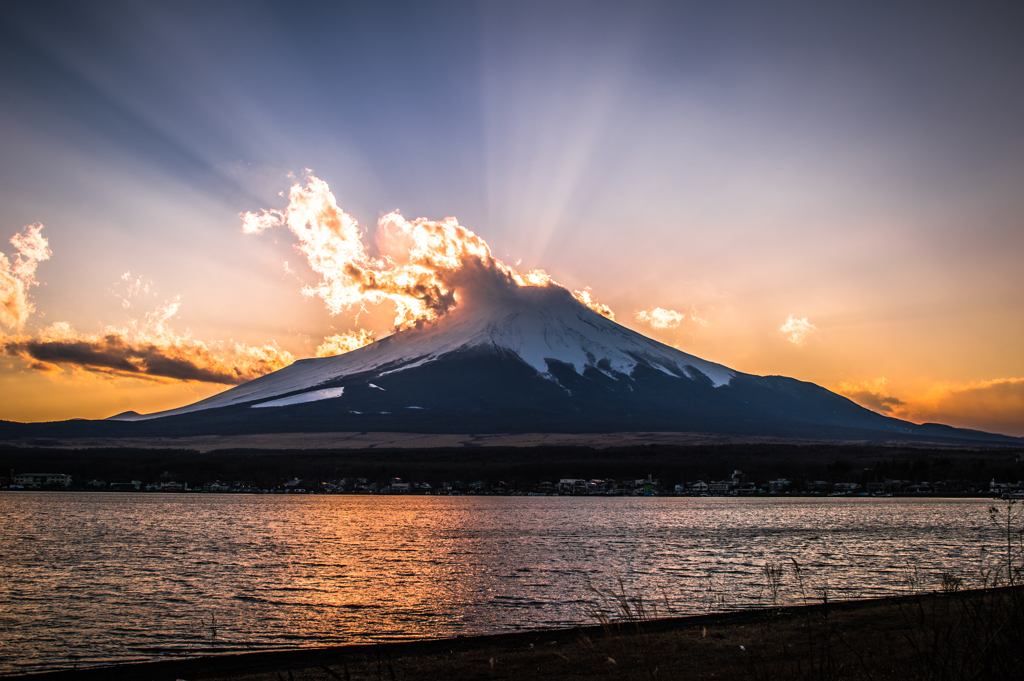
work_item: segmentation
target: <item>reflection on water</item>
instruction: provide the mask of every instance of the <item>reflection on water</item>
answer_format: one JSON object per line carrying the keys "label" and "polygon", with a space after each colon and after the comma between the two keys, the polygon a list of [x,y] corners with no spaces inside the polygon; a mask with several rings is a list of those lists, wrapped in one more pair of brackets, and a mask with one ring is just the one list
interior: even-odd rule
{"label": "reflection on water", "polygon": [[[0,493],[0,674],[86,664],[265,648],[449,636],[588,623],[596,599],[589,585],[610,589],[621,577],[628,592],[667,600],[677,614],[750,606],[763,597],[765,560],[800,563],[809,596],[826,588],[833,599],[883,595],[904,591],[914,576],[926,586],[938,583],[940,572],[978,567],[980,546],[994,544],[985,500],[488,497],[244,496],[43,493]],[[790,600],[800,597],[791,578],[783,592]]]}

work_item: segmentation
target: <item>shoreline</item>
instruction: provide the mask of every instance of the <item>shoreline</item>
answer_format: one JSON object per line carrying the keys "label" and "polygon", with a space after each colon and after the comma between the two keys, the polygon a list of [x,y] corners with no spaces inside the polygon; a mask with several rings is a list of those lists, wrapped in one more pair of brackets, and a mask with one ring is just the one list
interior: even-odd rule
{"label": "shoreline", "polygon": [[[890,649],[884,665],[919,664],[920,647],[912,642],[918,637],[939,641],[933,632],[950,628],[969,648],[971,631],[963,626],[964,618],[983,617],[999,624],[993,613],[1009,612],[1014,626],[1001,625],[995,635],[1011,637],[1011,647],[1021,644],[1021,604],[1024,587],[1003,587],[946,593],[938,592],[884,598],[821,602],[680,617],[645,619],[626,607],[621,621],[578,627],[486,635],[225,654],[23,674],[9,678],[69,681],[137,679],[225,681],[291,679],[421,678],[442,674],[451,680],[475,678],[587,678],[597,673],[632,679],[615,656],[646,667],[689,669],[694,677],[739,678],[750,676],[752,666],[787,665],[811,669],[826,650],[829,660],[856,661],[858,644],[869,651],[888,642]],[[836,634],[849,651],[830,644]],[[842,678],[860,677],[851,666]],[[977,632],[991,645],[990,631]]]}
{"label": "shoreline", "polygon": [[[0,446],[25,448],[42,447],[56,449],[100,449],[123,448],[154,449],[189,449],[205,453],[236,449],[263,450],[363,450],[384,449],[417,450],[443,448],[511,448],[587,447],[602,448],[650,446],[700,446],[737,445],[902,447],[941,450],[969,449],[1002,451],[1022,448],[1024,441],[1000,440],[942,439],[938,441],[879,435],[878,439],[869,437],[844,439],[786,437],[767,435],[743,435],[698,431],[654,431],[640,430],[607,432],[452,433],[371,431],[278,432],[248,435],[190,435],[112,436],[14,435],[8,432],[0,433]],[[17,426],[35,426],[18,422]]]}
{"label": "shoreline", "polygon": [[1004,493],[1023,492],[1015,482],[1024,480],[1024,451],[791,444],[644,445],[608,448],[580,447],[451,447],[436,449],[222,449],[205,453],[190,449],[126,449],[70,450],[42,447],[25,449],[0,446],[0,473],[10,472],[9,479],[0,474],[0,486],[67,488],[84,491],[207,491],[211,493],[367,493],[507,496],[511,495],[638,496],[652,493],[669,496],[879,496],[938,498],[993,498]]}
{"label": "shoreline", "polygon": [[137,495],[156,495],[179,496],[183,495],[276,497],[281,496],[293,497],[298,496],[333,497],[355,496],[390,497],[470,497],[529,498],[565,498],[584,499],[633,498],[746,499],[772,500],[792,498],[831,499],[941,499],[945,500],[968,499],[1000,501],[1024,500],[1024,495],[986,493],[942,494],[872,494],[860,493],[838,494],[834,493],[734,494],[706,494],[702,495],[665,493],[637,494],[563,494],[525,493],[502,494],[485,492],[477,493],[423,493],[367,491],[337,492],[322,492],[304,491],[298,492],[268,491],[234,492],[218,492],[196,489],[176,491],[144,490],[77,489],[0,487],[0,492],[31,493],[47,493]]}

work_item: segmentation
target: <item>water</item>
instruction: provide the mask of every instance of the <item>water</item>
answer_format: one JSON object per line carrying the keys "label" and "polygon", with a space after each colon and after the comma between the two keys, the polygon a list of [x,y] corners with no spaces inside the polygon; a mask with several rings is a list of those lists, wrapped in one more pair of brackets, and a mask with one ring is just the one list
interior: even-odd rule
{"label": "water", "polygon": [[[658,602],[662,614],[684,614],[755,606],[769,599],[762,567],[768,560],[785,564],[786,574],[780,601],[820,598],[824,589],[832,600],[903,593],[916,586],[935,588],[943,571],[966,575],[980,566],[980,547],[998,545],[985,500],[498,497],[424,497],[185,495],[0,492],[0,674],[221,652],[477,634],[591,623],[600,598],[593,590],[614,588]],[[801,566],[802,583],[796,579],[791,558]]]}

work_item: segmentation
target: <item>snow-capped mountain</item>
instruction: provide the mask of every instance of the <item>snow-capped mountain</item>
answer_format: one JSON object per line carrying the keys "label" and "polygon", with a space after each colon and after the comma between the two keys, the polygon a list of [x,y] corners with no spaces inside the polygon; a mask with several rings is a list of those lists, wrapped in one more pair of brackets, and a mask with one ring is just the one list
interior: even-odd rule
{"label": "snow-capped mountain", "polygon": [[[553,362],[571,366],[580,377],[590,368],[614,380],[627,379],[640,363],[672,377],[711,382],[716,387],[727,385],[737,372],[672,348],[619,325],[584,306],[561,287],[522,287],[496,305],[459,310],[423,328],[406,330],[346,354],[334,357],[300,360],[290,366],[194,404],[156,414],[119,417],[123,420],[143,420],[243,404],[259,407],[280,406],[343,397],[340,388],[320,388],[355,376],[377,378],[400,374],[461,352],[476,351],[516,359],[532,368],[540,378],[561,385],[548,366]],[[268,402],[263,400],[285,396]]]}
{"label": "snow-capped mountain", "polygon": [[348,431],[477,433],[663,431],[691,431],[822,439],[1015,439],[932,424],[920,426],[872,412],[818,386],[788,378],[753,376],[679,351],[626,328],[584,306],[562,287],[516,287],[482,300],[461,304],[456,310],[420,328],[406,330],[341,356],[301,360],[290,366],[191,405],[150,415],[126,414],[113,417],[142,433],[221,434],[264,432],[339,432]]}

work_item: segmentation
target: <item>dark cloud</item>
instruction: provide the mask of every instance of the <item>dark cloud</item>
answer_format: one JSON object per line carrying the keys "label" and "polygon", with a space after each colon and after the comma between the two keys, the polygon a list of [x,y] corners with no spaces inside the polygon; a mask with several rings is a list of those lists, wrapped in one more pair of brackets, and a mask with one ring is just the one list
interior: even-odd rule
{"label": "dark cloud", "polygon": [[46,362],[37,361],[33,361],[28,364],[28,368],[41,373],[60,373],[61,369],[57,365]]}
{"label": "dark cloud", "polygon": [[906,406],[906,402],[895,397],[890,396],[866,390],[844,393],[848,397],[862,406],[883,413],[891,415],[898,409]]}
{"label": "dark cloud", "polygon": [[243,383],[265,372],[254,373],[251,367],[239,367],[222,362],[203,346],[168,345],[160,346],[150,343],[130,343],[117,334],[109,334],[99,339],[69,339],[51,340],[28,338],[6,339],[3,343],[3,354],[34,360],[28,367],[35,370],[51,372],[59,365],[73,365],[92,371],[138,377],[158,377],[184,381],[192,381],[232,385]]}

